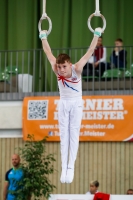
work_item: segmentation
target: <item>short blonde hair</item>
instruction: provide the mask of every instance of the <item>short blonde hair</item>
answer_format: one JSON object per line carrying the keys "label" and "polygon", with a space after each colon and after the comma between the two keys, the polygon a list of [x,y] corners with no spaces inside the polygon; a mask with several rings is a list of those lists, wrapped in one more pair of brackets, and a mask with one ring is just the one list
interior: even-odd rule
{"label": "short blonde hair", "polygon": [[94,185],[95,187],[99,187],[99,183],[96,179],[95,181],[91,181],[90,184]]}

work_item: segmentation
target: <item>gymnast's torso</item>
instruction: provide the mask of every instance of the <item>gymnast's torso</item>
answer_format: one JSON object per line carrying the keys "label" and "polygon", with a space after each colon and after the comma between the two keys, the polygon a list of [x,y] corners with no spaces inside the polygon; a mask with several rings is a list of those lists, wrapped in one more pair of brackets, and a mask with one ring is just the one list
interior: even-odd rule
{"label": "gymnast's torso", "polygon": [[82,98],[82,92],[81,75],[79,78],[75,71],[74,65],[72,65],[72,76],[70,78],[66,78],[58,74],[57,73],[58,85],[60,93],[60,98],[62,99],[71,98],[69,99],[77,97],[78,98]]}

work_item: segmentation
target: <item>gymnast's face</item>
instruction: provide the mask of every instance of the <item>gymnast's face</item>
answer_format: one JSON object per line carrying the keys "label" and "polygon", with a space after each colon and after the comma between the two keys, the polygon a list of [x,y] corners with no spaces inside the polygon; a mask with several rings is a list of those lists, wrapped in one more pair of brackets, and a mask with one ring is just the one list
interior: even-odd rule
{"label": "gymnast's face", "polygon": [[72,69],[71,68],[72,64],[69,62],[65,61],[65,63],[61,64],[57,64],[57,68],[58,74],[59,74],[64,77],[67,78],[71,77]]}

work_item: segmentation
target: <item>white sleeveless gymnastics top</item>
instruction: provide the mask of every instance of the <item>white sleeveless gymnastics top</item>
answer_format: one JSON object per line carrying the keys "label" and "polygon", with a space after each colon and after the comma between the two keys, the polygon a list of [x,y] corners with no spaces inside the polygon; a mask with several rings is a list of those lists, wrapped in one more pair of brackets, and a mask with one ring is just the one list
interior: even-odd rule
{"label": "white sleeveless gymnastics top", "polygon": [[78,97],[81,98],[82,96],[82,90],[81,81],[81,77],[80,75],[80,79],[77,75],[74,68],[74,65],[72,65],[72,76],[70,78],[66,78],[58,74],[57,75],[58,83],[60,94],[60,98],[63,99],[69,98],[69,99],[77,97],[78,99]]}

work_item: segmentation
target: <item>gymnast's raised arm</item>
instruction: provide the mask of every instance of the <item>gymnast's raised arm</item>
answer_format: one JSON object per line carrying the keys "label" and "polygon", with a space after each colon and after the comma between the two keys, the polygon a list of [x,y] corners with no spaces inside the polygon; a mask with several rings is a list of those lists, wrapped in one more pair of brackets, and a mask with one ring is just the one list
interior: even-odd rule
{"label": "gymnast's raised arm", "polygon": [[100,28],[96,28],[95,30],[93,39],[89,48],[85,55],[76,63],[75,64],[75,69],[78,75],[80,75],[82,72],[83,68],[93,53],[95,48],[97,44],[98,39],[101,35],[102,29]]}
{"label": "gymnast's raised arm", "polygon": [[52,67],[53,71],[57,74],[56,59],[52,53],[50,46],[47,40],[47,35],[46,31],[41,31],[39,36],[42,41],[42,43],[43,49]]}

